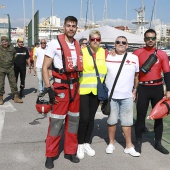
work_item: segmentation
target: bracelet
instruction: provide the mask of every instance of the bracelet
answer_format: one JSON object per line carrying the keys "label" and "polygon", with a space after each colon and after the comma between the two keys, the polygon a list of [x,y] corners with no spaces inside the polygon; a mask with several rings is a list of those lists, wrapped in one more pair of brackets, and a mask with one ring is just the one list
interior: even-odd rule
{"label": "bracelet", "polygon": [[134,88],[133,91],[136,91],[138,89]]}

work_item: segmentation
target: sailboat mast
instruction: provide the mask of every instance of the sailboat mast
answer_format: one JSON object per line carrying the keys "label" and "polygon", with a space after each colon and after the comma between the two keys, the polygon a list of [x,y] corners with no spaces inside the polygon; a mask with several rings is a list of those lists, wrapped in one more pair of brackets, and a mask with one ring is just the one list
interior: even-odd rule
{"label": "sailboat mast", "polygon": [[107,12],[107,6],[108,8],[107,4],[107,0],[105,0],[104,8],[103,17],[103,23],[104,25],[107,24],[107,17],[108,19]]}
{"label": "sailboat mast", "polygon": [[82,0],[80,0],[80,22],[82,19]]}

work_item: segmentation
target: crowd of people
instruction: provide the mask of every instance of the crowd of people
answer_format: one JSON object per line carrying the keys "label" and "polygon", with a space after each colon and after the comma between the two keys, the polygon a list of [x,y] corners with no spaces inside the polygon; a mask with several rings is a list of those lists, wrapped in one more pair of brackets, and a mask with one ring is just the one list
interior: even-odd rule
{"label": "crowd of people", "polygon": [[[114,43],[115,49],[110,52],[100,46],[102,41],[100,32],[97,30],[92,30],[89,35],[89,39],[83,38],[78,42],[73,38],[77,30],[78,20],[73,16],[67,16],[64,22],[64,33],[57,36],[57,39],[50,41],[47,48],[45,39],[40,39],[40,47],[37,42],[36,47],[32,47],[29,54],[27,49],[23,45],[23,39],[19,37],[17,42],[18,46],[14,48],[11,44],[8,43],[8,38],[4,36],[1,37],[0,54],[0,80],[0,105],[3,105],[3,100],[5,77],[7,74],[11,89],[14,96],[14,102],[21,103],[24,96],[23,90],[25,86],[26,66],[26,62],[28,65],[28,73],[30,73],[32,67],[34,71],[34,75],[38,76],[38,95],[42,97],[44,90],[48,93],[50,102],[53,106],[49,116],[49,125],[46,140],[46,158],[45,167],[49,169],[54,168],[54,161],[59,154],[59,144],[61,139],[63,122],[65,123],[64,134],[64,158],[69,160],[74,163],[79,163],[80,159],[84,158],[86,154],[90,156],[95,156],[96,152],[91,146],[91,140],[94,127],[95,115],[97,111],[98,107],[101,102],[98,98],[96,72],[94,62],[98,70],[101,82],[106,84],[109,90],[108,94],[109,96],[118,71],[123,59],[125,59],[112,96],[111,105],[111,112],[107,119],[108,134],[109,140],[108,144],[105,150],[107,154],[112,154],[115,149],[115,138],[116,128],[119,118],[126,144],[124,149],[124,153],[129,154],[134,157],[139,157],[142,152],[142,132],[145,125],[145,119],[150,101],[153,108],[163,97],[170,99],[170,69],[167,55],[156,47],[156,32],[152,29],[147,30],[144,35],[145,47],[136,50],[132,53],[127,52],[128,44],[128,39],[124,36],[118,36]],[[163,119],[158,119],[154,121],[155,143],[154,148],[163,154],[169,154],[169,151],[161,145],[163,130]],[[135,130],[136,144],[132,144],[132,138],[133,112],[134,100],[136,104],[137,116],[135,124]],[[20,92],[18,95],[17,82],[20,73]],[[162,74],[162,70],[164,75],[164,80],[166,87],[166,92],[164,94]],[[53,85],[50,81],[51,76],[53,79]],[[156,60],[153,64],[153,59],[156,55]]]}

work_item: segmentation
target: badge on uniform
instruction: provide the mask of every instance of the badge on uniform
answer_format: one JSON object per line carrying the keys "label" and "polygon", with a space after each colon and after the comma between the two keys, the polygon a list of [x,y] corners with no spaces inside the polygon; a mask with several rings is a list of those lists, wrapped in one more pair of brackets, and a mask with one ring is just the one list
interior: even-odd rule
{"label": "badge on uniform", "polygon": [[61,93],[57,95],[61,98],[64,98],[65,96],[65,94],[63,93]]}

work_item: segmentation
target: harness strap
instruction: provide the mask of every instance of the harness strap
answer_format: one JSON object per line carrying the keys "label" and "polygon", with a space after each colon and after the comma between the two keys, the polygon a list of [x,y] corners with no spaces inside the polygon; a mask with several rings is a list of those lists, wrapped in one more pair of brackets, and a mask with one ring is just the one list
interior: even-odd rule
{"label": "harness strap", "polygon": [[70,79],[66,80],[62,79],[54,78],[54,82],[68,84],[74,84],[74,83],[79,81],[79,78]]}
{"label": "harness strap", "polygon": [[157,83],[162,81],[162,78],[156,80],[144,81],[138,83],[140,84],[150,84]]}
{"label": "harness strap", "polygon": [[[79,87],[79,83],[77,83],[74,91],[74,95],[72,97],[71,91],[73,84],[69,84],[69,90],[70,102],[74,101],[75,98],[77,93],[78,93],[79,88],[77,87]],[[69,82],[70,79],[68,74],[66,74],[67,78],[67,82]],[[78,78],[78,80],[79,80],[79,79]]]}
{"label": "harness strap", "polygon": [[64,69],[62,68],[63,69],[55,68],[53,64],[53,70],[58,73],[61,74],[65,73]]}
{"label": "harness strap", "polygon": [[168,110],[168,114],[170,114],[170,108],[169,104],[165,101],[161,103],[165,104]]}

